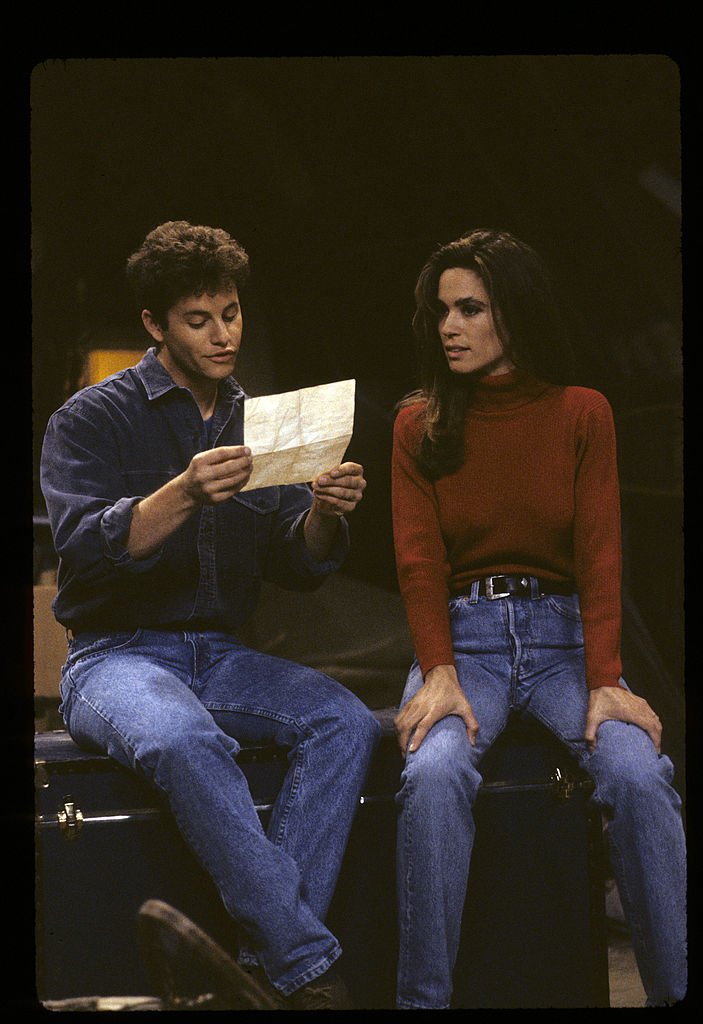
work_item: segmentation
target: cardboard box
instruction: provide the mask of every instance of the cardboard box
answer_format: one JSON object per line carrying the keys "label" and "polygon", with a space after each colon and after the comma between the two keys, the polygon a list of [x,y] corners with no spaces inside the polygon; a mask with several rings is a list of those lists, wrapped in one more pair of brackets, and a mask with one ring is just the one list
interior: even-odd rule
{"label": "cardboard box", "polygon": [[34,609],[34,692],[36,697],[46,697],[59,698],[61,668],[66,659],[67,649],[66,629],[55,620],[51,606],[57,591],[56,584],[40,584],[33,587]]}

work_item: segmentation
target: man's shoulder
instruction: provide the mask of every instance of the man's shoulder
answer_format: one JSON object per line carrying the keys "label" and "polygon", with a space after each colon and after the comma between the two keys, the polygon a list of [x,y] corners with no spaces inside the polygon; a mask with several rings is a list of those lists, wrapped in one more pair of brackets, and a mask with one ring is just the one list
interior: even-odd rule
{"label": "man's shoulder", "polygon": [[96,410],[100,408],[108,409],[118,404],[126,404],[132,401],[140,395],[144,396],[144,389],[133,366],[116,372],[101,381],[83,387],[70,396],[57,411],[56,415],[67,413],[74,414],[84,409]]}

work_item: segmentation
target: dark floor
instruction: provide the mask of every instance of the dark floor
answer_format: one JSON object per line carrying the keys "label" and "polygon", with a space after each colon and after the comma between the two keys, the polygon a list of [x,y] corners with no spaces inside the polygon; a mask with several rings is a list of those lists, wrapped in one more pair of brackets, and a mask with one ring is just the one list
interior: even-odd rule
{"label": "dark floor", "polygon": [[[616,929],[611,937],[609,943],[609,964],[610,1008],[640,1008],[645,1006],[645,995],[642,987],[631,944],[627,935]],[[98,1011],[157,1010],[162,1009],[159,1000],[149,997],[110,997],[90,1001],[84,1000],[48,1004],[47,1008],[55,1011],[88,1010]]]}

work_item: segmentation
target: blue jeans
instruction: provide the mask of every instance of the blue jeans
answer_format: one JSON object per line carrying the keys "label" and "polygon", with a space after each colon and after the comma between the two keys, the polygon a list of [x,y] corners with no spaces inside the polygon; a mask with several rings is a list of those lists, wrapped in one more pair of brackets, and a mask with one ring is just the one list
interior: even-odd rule
{"label": "blue jeans", "polygon": [[[71,641],[62,679],[62,712],[70,733],[78,744],[105,752],[117,761],[147,778],[167,799],[182,834],[217,885],[227,910],[242,925],[249,944],[272,982],[286,996],[328,969],[341,953],[337,940],[323,925],[368,767],[381,730],[373,715],[359,699],[341,685],[317,671],[253,651],[228,634],[139,630],[134,633],[82,634]],[[265,835],[237,757],[241,744],[267,742],[290,746],[289,767]]]}
{"label": "blue jeans", "polygon": [[[671,785],[674,769],[668,757],[658,755],[647,733],[635,725],[607,720],[599,728],[595,750],[590,752],[584,740],[587,705],[581,620],[577,596],[488,600],[475,594],[449,601],[456,664],[459,679],[480,726],[475,746],[471,748],[462,719],[449,715],[434,725],[415,753],[407,755],[397,799],[399,816],[397,848],[400,944],[397,999],[399,1008],[448,1008],[474,837],[473,805],[481,782],[480,760],[504,728],[511,709],[522,709],[548,727],[568,748],[595,783],[593,799],[605,816],[612,864],[649,1006],[682,1000],[686,990],[686,852],[679,797]],[[416,662],[412,665],[402,699],[405,704],[424,683]]]}

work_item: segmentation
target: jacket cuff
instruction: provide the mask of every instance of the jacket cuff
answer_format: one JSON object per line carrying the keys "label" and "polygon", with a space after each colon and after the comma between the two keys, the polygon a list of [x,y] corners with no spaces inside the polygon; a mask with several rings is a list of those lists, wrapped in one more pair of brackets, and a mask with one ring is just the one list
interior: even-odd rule
{"label": "jacket cuff", "polygon": [[323,561],[317,561],[310,553],[305,542],[304,533],[304,524],[309,510],[305,510],[292,524],[289,533],[294,542],[291,547],[291,556],[294,569],[308,576],[317,577],[325,576],[337,571],[347,558],[350,548],[350,538],[348,521],[343,517],[338,518],[339,526],[328,557]]}
{"label": "jacket cuff", "polygon": [[116,503],[103,514],[101,522],[101,532],[106,558],[116,567],[131,572],[137,573],[150,569],[161,557],[162,547],[146,558],[136,559],[131,556],[127,548],[127,544],[134,506],[142,500],[142,496],[133,496],[119,499]]}

